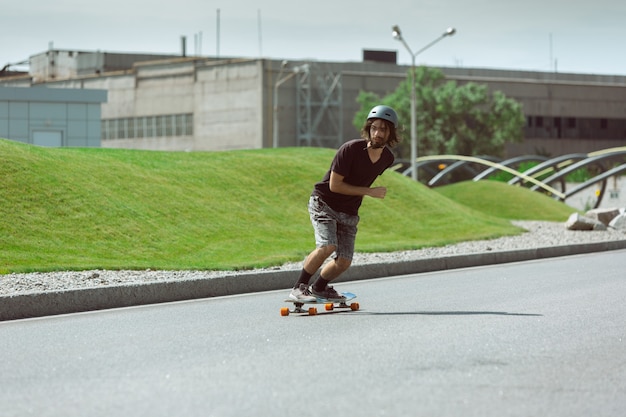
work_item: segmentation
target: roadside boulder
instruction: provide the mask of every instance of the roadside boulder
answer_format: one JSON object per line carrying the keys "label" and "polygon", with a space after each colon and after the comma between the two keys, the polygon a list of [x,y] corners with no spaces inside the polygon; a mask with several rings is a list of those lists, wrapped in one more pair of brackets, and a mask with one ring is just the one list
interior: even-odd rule
{"label": "roadside boulder", "polygon": [[610,224],[613,219],[620,215],[620,209],[616,208],[598,208],[590,210],[585,213],[585,217],[591,218],[602,223],[606,226]]}
{"label": "roadside boulder", "polygon": [[574,231],[598,231],[607,230],[607,226],[601,222],[593,218],[581,215],[578,213],[573,213],[568,219],[565,224],[566,229]]}
{"label": "roadside boulder", "polygon": [[617,216],[610,222],[609,226],[615,229],[623,232],[626,233],[626,214],[623,212]]}

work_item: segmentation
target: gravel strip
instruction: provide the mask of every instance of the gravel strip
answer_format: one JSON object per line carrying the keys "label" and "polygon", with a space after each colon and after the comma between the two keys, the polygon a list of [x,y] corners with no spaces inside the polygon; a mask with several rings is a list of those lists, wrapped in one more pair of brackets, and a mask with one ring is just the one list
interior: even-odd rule
{"label": "gravel strip", "polygon": [[[562,222],[514,221],[514,225],[524,228],[528,231],[519,236],[498,238],[493,240],[473,241],[440,247],[426,248],[419,250],[384,253],[356,253],[352,265],[390,263],[467,254],[483,253],[490,251],[504,251],[600,242],[626,240],[626,233],[610,229],[606,231],[568,231]],[[12,296],[22,294],[38,293],[122,285],[172,281],[204,279],[269,271],[299,270],[302,266],[302,261],[271,268],[245,271],[158,271],[153,270],[131,271],[94,270],[0,275],[0,296]]]}

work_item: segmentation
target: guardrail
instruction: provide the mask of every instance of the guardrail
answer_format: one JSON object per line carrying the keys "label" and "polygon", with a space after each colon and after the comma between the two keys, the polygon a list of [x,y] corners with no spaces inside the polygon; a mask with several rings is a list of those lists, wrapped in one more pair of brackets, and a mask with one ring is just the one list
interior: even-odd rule
{"label": "guardrail", "polygon": [[[602,181],[594,208],[599,207],[606,190],[606,183],[608,178],[622,174],[626,172],[626,147],[616,147],[586,154],[582,153],[569,154],[551,158],[535,155],[528,155],[502,160],[488,156],[440,155],[419,157],[416,161],[416,168],[426,172],[425,178],[431,177],[426,184],[430,187],[434,187],[450,183],[449,179],[456,174],[462,178],[469,178],[474,181],[484,180],[499,172],[506,172],[514,176],[507,183],[511,185],[523,185],[530,184],[530,189],[534,191],[540,191],[562,201]],[[594,176],[568,191],[565,180],[567,176],[578,170],[594,167],[590,172],[598,172]],[[524,162],[535,161],[540,163],[523,172],[513,168]],[[402,175],[411,175],[412,168],[409,163],[409,168],[403,171]],[[554,187],[557,182],[560,186],[560,191]]]}

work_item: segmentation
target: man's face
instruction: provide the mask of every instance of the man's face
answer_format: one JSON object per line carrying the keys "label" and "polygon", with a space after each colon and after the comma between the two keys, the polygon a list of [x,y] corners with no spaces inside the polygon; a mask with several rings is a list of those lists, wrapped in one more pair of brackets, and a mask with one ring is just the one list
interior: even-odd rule
{"label": "man's face", "polygon": [[370,127],[370,143],[372,148],[380,148],[384,147],[389,139],[390,131],[385,121],[381,119],[377,119],[373,121]]}

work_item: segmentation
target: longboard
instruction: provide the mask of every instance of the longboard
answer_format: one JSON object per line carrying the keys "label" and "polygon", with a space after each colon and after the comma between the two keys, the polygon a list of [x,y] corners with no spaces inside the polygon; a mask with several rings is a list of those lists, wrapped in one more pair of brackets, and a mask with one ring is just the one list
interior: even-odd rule
{"label": "longboard", "polygon": [[287,316],[291,313],[299,314],[306,313],[309,315],[318,315],[317,307],[311,306],[307,309],[303,308],[305,304],[324,304],[325,310],[327,311],[331,311],[335,309],[349,309],[352,311],[358,311],[360,306],[358,302],[347,303],[357,297],[355,294],[347,292],[340,293],[346,298],[342,301],[335,301],[317,297],[315,301],[309,301],[295,300],[288,298],[283,301],[293,303],[294,307],[292,311],[289,307],[284,307],[280,309],[281,316]]}

